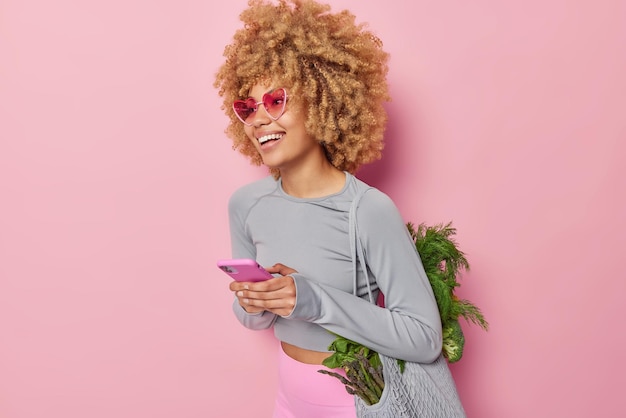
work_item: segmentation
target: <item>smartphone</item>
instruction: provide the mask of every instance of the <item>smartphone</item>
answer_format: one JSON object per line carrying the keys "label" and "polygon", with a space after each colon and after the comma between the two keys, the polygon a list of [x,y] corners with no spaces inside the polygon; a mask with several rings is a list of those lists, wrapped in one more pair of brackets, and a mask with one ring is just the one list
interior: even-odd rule
{"label": "smartphone", "polygon": [[250,259],[223,259],[217,261],[217,266],[223,271],[236,281],[245,282],[254,282],[261,281],[273,278],[274,277],[254,260]]}

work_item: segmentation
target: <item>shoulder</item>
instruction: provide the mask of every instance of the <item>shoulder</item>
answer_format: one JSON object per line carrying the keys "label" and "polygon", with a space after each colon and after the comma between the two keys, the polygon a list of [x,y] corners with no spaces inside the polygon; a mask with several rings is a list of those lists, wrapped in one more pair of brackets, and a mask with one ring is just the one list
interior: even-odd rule
{"label": "shoulder", "polygon": [[394,234],[403,229],[405,224],[400,212],[393,200],[384,192],[357,179],[355,182],[356,188],[355,196],[361,195],[356,208],[356,219],[362,235],[379,235]]}
{"label": "shoulder", "polygon": [[367,192],[362,198],[360,203],[357,208],[358,219],[369,224],[379,224],[384,225],[391,218],[398,218],[399,214],[399,210],[391,198],[386,194],[375,188],[367,191]]}
{"label": "shoulder", "polygon": [[397,207],[391,198],[385,193],[375,187],[371,186],[359,179],[354,178],[355,188],[355,196],[361,196],[357,206],[357,211],[360,216],[371,216],[375,217],[379,215],[383,215],[390,211],[397,212]]}
{"label": "shoulder", "polygon": [[229,201],[229,208],[231,211],[244,209],[252,206],[261,198],[266,195],[271,194],[277,190],[277,182],[271,175],[240,187],[231,194]]}
{"label": "shoulder", "polygon": [[398,241],[398,237],[404,236],[408,237],[406,224],[397,206],[390,196],[376,188],[366,186],[367,190],[362,196],[356,208],[356,220],[359,230],[359,235],[366,245],[375,245],[394,246]]}

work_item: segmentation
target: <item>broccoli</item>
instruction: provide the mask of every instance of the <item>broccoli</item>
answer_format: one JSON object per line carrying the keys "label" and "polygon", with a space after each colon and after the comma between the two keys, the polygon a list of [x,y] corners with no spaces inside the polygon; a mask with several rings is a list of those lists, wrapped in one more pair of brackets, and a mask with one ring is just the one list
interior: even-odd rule
{"label": "broccoli", "polygon": [[464,335],[462,329],[458,320],[449,320],[443,327],[443,342],[442,351],[445,358],[451,363],[454,363],[462,358],[465,341]]}

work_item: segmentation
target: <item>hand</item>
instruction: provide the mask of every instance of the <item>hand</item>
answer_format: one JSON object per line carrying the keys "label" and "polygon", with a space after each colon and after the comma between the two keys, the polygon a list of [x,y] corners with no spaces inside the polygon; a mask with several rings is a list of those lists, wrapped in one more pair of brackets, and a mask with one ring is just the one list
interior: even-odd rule
{"label": "hand", "polygon": [[296,302],[296,289],[293,277],[290,274],[296,273],[296,270],[279,263],[265,269],[272,274],[280,274],[280,276],[260,282],[241,282],[233,281],[230,285],[230,290],[234,291],[240,305],[249,313],[256,313],[268,311],[281,316],[288,316],[292,312]]}

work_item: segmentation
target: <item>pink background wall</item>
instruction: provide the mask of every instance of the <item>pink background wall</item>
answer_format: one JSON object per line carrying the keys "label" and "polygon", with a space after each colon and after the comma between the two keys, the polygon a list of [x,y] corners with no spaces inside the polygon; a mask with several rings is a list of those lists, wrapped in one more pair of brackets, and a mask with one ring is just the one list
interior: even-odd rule
{"label": "pink background wall", "polygon": [[[232,189],[266,174],[232,151],[223,133],[225,123],[212,82],[223,48],[235,30],[245,0],[216,3],[197,0],[158,1],[0,0],[0,418],[266,417],[270,412],[274,385],[272,336],[243,329],[232,317],[226,277],[213,266],[216,259],[229,255],[226,203]],[[394,198],[407,221],[433,223],[453,221],[472,268],[458,293],[481,306],[492,327],[488,333],[467,325],[465,358],[451,367],[470,418],[626,417],[625,327],[620,316],[626,286],[623,272],[625,187],[626,123],[626,4],[619,1],[405,1],[372,2],[332,0],[334,11],[347,6],[380,35],[392,56],[389,140],[384,159],[359,173]]]}

